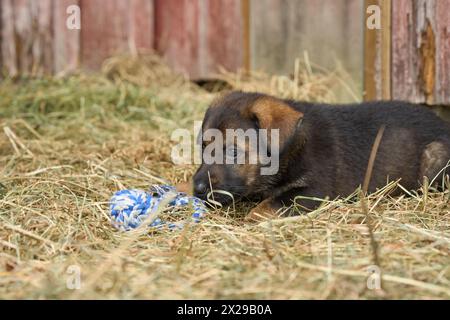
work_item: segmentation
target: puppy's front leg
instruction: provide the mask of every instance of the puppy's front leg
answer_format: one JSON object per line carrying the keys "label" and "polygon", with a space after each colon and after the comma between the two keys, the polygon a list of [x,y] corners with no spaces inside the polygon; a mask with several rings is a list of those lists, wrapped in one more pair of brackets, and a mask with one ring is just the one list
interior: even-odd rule
{"label": "puppy's front leg", "polygon": [[[263,220],[279,218],[280,216],[285,217],[299,214],[300,212],[292,210],[292,206],[294,203],[295,196],[301,195],[312,198],[310,199],[297,199],[296,204],[302,206],[302,212],[306,213],[314,210],[320,205],[320,201],[313,200],[313,198],[325,199],[324,195],[309,188],[296,189],[290,190],[275,198],[268,198],[252,209],[245,219],[245,221],[252,222],[258,222]],[[282,215],[278,210],[284,206],[289,208],[283,211]]]}
{"label": "puppy's front leg", "polygon": [[268,198],[263,201],[250,211],[250,212],[245,218],[245,222],[258,222],[263,221],[269,219],[273,219],[278,218],[277,211],[282,207],[281,203],[271,198]]}

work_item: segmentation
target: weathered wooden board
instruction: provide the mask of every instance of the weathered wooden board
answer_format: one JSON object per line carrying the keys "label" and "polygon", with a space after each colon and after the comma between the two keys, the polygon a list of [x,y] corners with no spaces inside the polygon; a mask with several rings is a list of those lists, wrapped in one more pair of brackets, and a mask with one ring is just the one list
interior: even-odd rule
{"label": "weathered wooden board", "polygon": [[[394,99],[405,99],[406,96],[410,101],[417,102],[423,102],[425,99],[424,91],[422,90],[420,64],[420,34],[425,22],[431,18],[433,22],[435,20],[431,16],[435,10],[433,1],[428,2],[429,6],[427,10],[420,9],[412,0],[402,0],[398,1],[394,1],[392,11],[393,18],[392,33],[392,48],[393,52],[392,61],[393,74],[392,81],[392,93]],[[429,17],[421,19],[420,26],[418,24],[419,11]]]}
{"label": "weathered wooden board", "polygon": [[[386,100],[391,99],[391,49],[392,37],[391,33],[392,9],[392,4],[391,0],[366,0],[364,8],[365,16],[364,26],[365,31],[364,44],[365,42],[364,55],[364,85],[363,96],[365,100]],[[372,28],[372,17],[380,13],[379,17],[380,28]],[[372,11],[370,6],[375,6],[379,8],[379,12]]]}
{"label": "weathered wooden board", "polygon": [[3,76],[3,65],[2,48],[3,39],[2,36],[2,3],[0,0],[0,80]]}
{"label": "weathered wooden board", "polygon": [[450,0],[439,0],[436,5],[436,65],[436,79],[435,98],[435,102],[450,105]]}
{"label": "weathered wooden board", "polygon": [[155,24],[154,7],[154,0],[129,0],[129,38],[130,50],[138,52],[142,50],[147,51],[154,48],[154,28]]}
{"label": "weathered wooden board", "polygon": [[31,1],[29,0],[2,0],[2,39],[1,50],[5,67],[8,73],[15,75],[19,73],[26,74],[36,74],[51,73],[53,70],[52,33],[51,29],[52,13],[52,0]]}
{"label": "weathered wooden board", "polygon": [[32,24],[31,28],[35,32],[36,36],[32,36],[32,58],[33,56],[32,65],[32,73],[36,73],[40,74],[44,73],[49,74],[53,73],[54,59],[53,45],[52,18],[52,12],[53,0],[42,0],[38,1],[31,1],[32,17]]}
{"label": "weathered wooden board", "polygon": [[[17,22],[18,18],[24,20],[23,16],[25,16],[25,21],[29,21],[32,19],[27,19],[27,14],[29,11],[28,4],[24,1],[2,0],[2,53],[5,66],[7,72],[12,75],[16,75],[23,70],[24,66],[29,60],[29,51],[30,44],[25,42],[22,44],[16,42],[19,40],[24,40],[23,29],[30,29],[23,26],[24,22]],[[16,31],[18,24],[23,27]],[[21,13],[25,11],[25,14]],[[28,53],[24,54],[24,51]],[[25,56],[25,61],[23,61]]]}
{"label": "weathered wooden board", "polygon": [[235,70],[243,66],[244,52],[244,37],[241,0],[217,0],[213,1],[203,0],[155,0],[155,13],[157,17],[156,26],[156,49],[174,69],[194,79],[211,77],[217,72],[219,65],[229,70]]}
{"label": "weathered wooden board", "polygon": [[[307,52],[311,62],[333,70],[338,60],[348,70],[357,84],[364,82],[366,99],[402,99],[433,104],[450,104],[450,0],[330,0],[106,0],[0,0],[0,67],[11,75],[69,72],[78,68],[99,69],[104,59],[115,54],[126,52],[134,53],[144,49],[157,49],[173,68],[194,79],[214,77],[219,67],[234,71],[242,67],[263,70],[278,74],[292,74],[295,59]],[[366,6],[370,4],[378,4],[382,10],[382,30],[370,31],[365,27]],[[67,7],[75,3],[81,7],[82,20],[81,31],[66,28]]]}
{"label": "weathered wooden board", "polygon": [[128,1],[118,0],[80,0],[82,16],[81,44],[81,61],[84,68],[95,70],[99,68],[104,60],[113,55],[128,52],[136,52],[143,49],[152,49],[153,45],[153,27],[154,23],[153,8],[153,2],[146,0],[132,0]]}
{"label": "weathered wooden board", "polygon": [[10,0],[0,0],[1,14],[0,18],[1,22],[0,27],[1,27],[0,31],[2,40],[0,43],[0,54],[2,58],[2,69],[9,74],[17,74],[18,70],[17,69],[15,57],[16,55],[16,49],[13,41],[12,41],[14,33],[14,23],[13,8]]}
{"label": "weathered wooden board", "polygon": [[450,0],[399,0],[393,1],[392,22],[392,94],[394,99],[403,99],[416,102],[425,102],[431,104],[450,103]]}
{"label": "weathered wooden board", "polygon": [[53,33],[54,37],[53,42],[54,68],[55,74],[71,72],[79,68],[80,64],[80,30],[74,29],[69,29],[66,24],[68,16],[67,9],[70,5],[75,5],[79,6],[80,4],[79,0],[54,0],[53,5]]}
{"label": "weathered wooden board", "polygon": [[200,59],[201,75],[205,76],[212,75],[217,71],[219,66],[231,71],[235,71],[244,66],[244,54],[245,44],[243,27],[244,23],[241,0],[218,0],[205,2],[206,6],[205,18],[207,20],[201,23],[205,23],[204,31],[206,34],[206,48],[201,49],[205,51],[203,54],[206,59]]}
{"label": "weathered wooden board", "polygon": [[305,0],[251,0],[250,10],[251,32],[251,64],[253,69],[259,69],[278,74],[288,74],[293,72],[295,59],[304,57],[304,52],[308,53],[310,60],[314,63],[333,70],[336,65],[339,60],[350,73],[355,81],[362,83],[363,31],[362,25],[363,17],[363,2],[359,0],[336,0],[332,1],[322,0],[309,1]]}
{"label": "weathered wooden board", "polygon": [[200,0],[155,0],[155,14],[158,19],[156,20],[155,33],[155,43],[156,49],[174,69],[187,75],[194,77],[200,75],[199,64],[199,32]]}

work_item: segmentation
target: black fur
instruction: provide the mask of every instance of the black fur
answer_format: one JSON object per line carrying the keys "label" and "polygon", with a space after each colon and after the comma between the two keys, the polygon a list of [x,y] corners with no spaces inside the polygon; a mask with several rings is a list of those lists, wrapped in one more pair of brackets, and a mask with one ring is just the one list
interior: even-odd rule
{"label": "black fur", "polygon": [[[275,206],[290,205],[297,195],[322,198],[328,197],[333,198],[351,195],[363,182],[373,144],[379,129],[385,125],[385,130],[377,153],[369,186],[369,192],[386,185],[388,181],[401,179],[401,185],[410,190],[419,188],[424,174],[430,181],[439,172],[428,168],[423,161],[435,161],[442,169],[450,159],[450,125],[434,114],[428,107],[401,101],[386,101],[341,105],[316,104],[283,99],[284,103],[304,114],[302,122],[290,139],[280,158],[280,172],[274,176],[260,176],[255,183],[239,194],[246,197],[272,198]],[[208,123],[208,127],[220,128],[225,126],[246,128],[251,127],[254,120],[242,118],[242,110],[266,95],[255,93],[232,92],[207,111],[204,123]],[[216,165],[216,170],[229,172],[224,177],[236,174],[234,166]],[[205,180],[205,169],[203,165],[194,177],[194,185]],[[302,205],[311,209],[315,208],[319,203],[315,201],[302,201]],[[219,181],[217,187],[233,185],[233,181]],[[236,183],[242,190],[242,177],[237,176]],[[423,156],[426,150],[430,150],[431,160]],[[433,143],[437,143],[437,148],[428,147]]]}

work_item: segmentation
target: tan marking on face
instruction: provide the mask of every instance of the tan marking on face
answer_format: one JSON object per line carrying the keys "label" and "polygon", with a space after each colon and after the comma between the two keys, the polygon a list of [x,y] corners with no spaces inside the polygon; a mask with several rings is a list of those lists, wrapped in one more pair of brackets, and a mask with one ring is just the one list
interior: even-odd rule
{"label": "tan marking on face", "polygon": [[[246,186],[250,186],[255,183],[259,174],[259,166],[257,163],[259,162],[258,155],[258,137],[256,134],[256,145],[250,143],[249,139],[235,139],[236,147],[241,150],[245,153],[245,164],[235,164],[233,170],[237,171],[239,176],[245,180]],[[251,157],[254,157],[256,163],[250,161]],[[224,134],[225,138],[224,141],[227,141],[226,133]]]}
{"label": "tan marking on face", "polygon": [[246,115],[250,118],[252,114],[257,117],[261,128],[270,130],[271,129],[280,129],[280,145],[281,147],[284,143],[294,132],[298,122],[303,117],[303,113],[299,112],[283,102],[277,99],[270,97],[259,98],[249,109],[250,113]]}

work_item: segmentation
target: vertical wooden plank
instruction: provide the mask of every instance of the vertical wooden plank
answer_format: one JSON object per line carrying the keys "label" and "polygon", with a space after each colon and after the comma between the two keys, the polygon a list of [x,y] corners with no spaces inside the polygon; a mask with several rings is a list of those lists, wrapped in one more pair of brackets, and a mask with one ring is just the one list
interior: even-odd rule
{"label": "vertical wooden plank", "polygon": [[249,72],[251,67],[250,52],[250,0],[241,0],[241,8],[242,24],[242,28],[243,36],[242,34],[243,52],[243,67],[246,72]]}
{"label": "vertical wooden plank", "polygon": [[[391,99],[391,44],[391,21],[392,5],[390,0],[366,0],[365,5],[366,19],[364,25],[365,30],[364,69],[364,99],[367,100]],[[369,29],[366,24],[369,14],[375,13],[367,13],[368,7],[374,5],[380,7],[381,21],[381,29]]]}
{"label": "vertical wooden plank", "polygon": [[[377,58],[378,54],[377,45],[377,31],[368,28],[364,24],[364,31],[365,29],[364,38],[364,87],[363,96],[365,101],[371,100],[375,100],[377,97],[377,82],[376,78],[377,72]],[[372,5],[378,5],[378,0],[365,0],[365,20],[367,21],[368,18],[367,13],[367,8]]]}
{"label": "vertical wooden plank", "polygon": [[2,14],[1,18],[2,22],[2,27],[1,31],[2,35],[1,52],[4,68],[7,74],[11,76],[17,75],[18,71],[18,67],[16,57],[16,49],[14,33],[14,9],[13,5],[12,0],[1,0],[2,6]]}
{"label": "vertical wooden plank", "polygon": [[[251,55],[251,65],[252,69],[261,70],[272,73],[286,73],[292,70],[292,66],[286,66],[287,63],[293,64],[293,61],[286,61],[287,53],[287,40],[291,35],[286,34],[289,23],[286,13],[288,13],[288,5],[286,1],[280,0],[251,0],[250,5]],[[296,23],[302,23],[303,19],[299,18]],[[296,10],[298,13],[302,10]],[[297,43],[301,43],[299,40]]]}
{"label": "vertical wooden plank", "polygon": [[29,4],[31,8],[32,20],[32,27],[34,31],[32,34],[32,74],[52,74],[54,70],[53,65],[54,65],[53,46],[53,34],[52,30],[53,24],[53,17],[52,12],[53,9],[52,0],[41,0],[39,1],[31,1]]}
{"label": "vertical wooden plank", "polygon": [[[210,76],[217,72],[219,66],[231,71],[235,71],[243,66],[243,32],[242,9],[240,0],[219,0],[203,2],[207,5],[206,24],[206,28],[207,36],[206,43],[206,64],[203,68],[201,67],[202,72],[201,76]],[[205,63],[204,61],[199,61],[200,64]]]}
{"label": "vertical wooden plank", "polygon": [[436,72],[436,37],[435,33],[436,27],[436,1],[417,0],[416,5],[417,24],[416,35],[419,46],[417,51],[419,63],[418,67],[419,71],[419,89],[424,98],[423,101],[429,104],[434,104]]}
{"label": "vertical wooden plank", "polygon": [[162,55],[172,68],[186,75],[194,78],[200,75],[198,60],[199,52],[199,28],[200,4],[199,0],[155,0],[155,16],[157,16],[155,30],[155,42],[156,50]]}
{"label": "vertical wooden plank", "polygon": [[3,40],[1,46],[5,68],[10,75],[15,77],[18,73],[36,75],[46,73],[50,73],[53,71],[52,64],[53,57],[52,46],[52,33],[51,29],[52,21],[52,0],[33,1],[27,0],[2,0],[2,36]]}
{"label": "vertical wooden plank", "polygon": [[0,0],[0,79],[4,78],[3,77],[3,62],[2,45],[3,41],[2,24],[3,26],[2,17],[2,12],[3,0]]}
{"label": "vertical wooden plank", "polygon": [[413,0],[398,0],[393,2],[392,7],[392,95],[393,99],[408,99],[411,101],[419,102],[421,99],[416,85],[417,73],[417,56],[415,53],[417,47],[416,38],[412,36],[414,31],[415,17]]}
{"label": "vertical wooden plank", "polygon": [[154,44],[154,26],[155,24],[153,0],[130,0],[129,19],[129,44],[130,50],[134,53],[142,51],[147,51],[153,48]]}
{"label": "vertical wooden plank", "polygon": [[[311,62],[322,67],[332,70],[340,63],[350,74],[355,83],[362,84],[363,44],[363,3],[359,0],[336,0],[332,1],[322,0],[299,0],[295,1],[277,0],[251,0],[250,10],[251,22],[251,63],[253,69],[258,69],[277,74],[292,74],[296,58],[303,58],[306,51]],[[342,99],[352,100],[352,97],[342,92]]]}
{"label": "vertical wooden plank", "polygon": [[26,74],[32,69],[32,55],[31,57],[33,43],[32,30],[32,24],[31,9],[27,0],[16,0],[11,2],[12,6],[12,37],[13,44],[15,47],[15,58],[18,73]]}
{"label": "vertical wooden plank", "polygon": [[439,104],[445,104],[450,105],[450,0],[441,0],[436,3],[436,75],[436,79],[435,102]]}
{"label": "vertical wooden plank", "polygon": [[153,41],[152,31],[153,19],[153,7],[150,1],[146,0],[134,0],[130,1],[116,0],[80,0],[81,5],[82,17],[81,48],[81,59],[83,67],[92,70],[98,69],[105,59],[113,55],[128,52],[135,52],[139,49],[151,49]]}
{"label": "vertical wooden plank", "polygon": [[348,1],[342,0],[333,1],[319,0],[315,1],[303,0],[295,1],[273,0],[251,0],[251,23],[252,67],[276,73],[292,73],[295,58],[303,58],[305,50],[309,53],[310,59],[315,63],[327,68],[334,68],[339,59],[348,69],[361,70],[362,60],[362,2],[352,0]]}
{"label": "vertical wooden plank", "polygon": [[[104,60],[112,55],[124,52],[128,47],[127,37],[128,31],[128,23],[127,4],[125,1],[115,0],[102,1],[96,0],[80,0],[81,6],[81,62],[84,69],[97,70]],[[117,12],[123,13],[117,16]]]}
{"label": "vertical wooden plank", "polygon": [[382,71],[381,80],[381,95],[383,100],[391,100],[391,35],[391,8],[392,10],[391,0],[382,0],[381,4],[382,14],[381,46],[381,67]]}
{"label": "vertical wooden plank", "polygon": [[450,62],[450,46],[449,42],[450,18],[450,0],[435,0],[431,1],[419,0],[402,0],[393,2],[393,45],[393,95],[395,99],[403,99],[411,101],[431,104],[436,103],[450,103],[450,88],[449,84]]}
{"label": "vertical wooden plank", "polygon": [[16,0],[12,1],[13,19],[13,39],[15,47],[15,57],[17,64],[18,72],[25,74],[31,69],[32,65],[32,56],[31,58],[33,36],[32,38],[32,26],[31,9],[27,0]]}
{"label": "vertical wooden plank", "polygon": [[53,42],[54,58],[54,73],[65,73],[73,71],[79,68],[80,58],[80,30],[72,30],[67,28],[66,23],[68,17],[67,8],[72,5],[80,5],[79,0],[53,0],[53,30],[54,38]]}
{"label": "vertical wooden plank", "polygon": [[155,0],[155,13],[157,17],[155,34],[157,51],[164,57],[171,67],[193,79],[201,79],[214,77],[220,66],[233,72],[244,65],[244,52],[243,45],[244,31],[241,0],[217,0],[213,1],[203,0]]}
{"label": "vertical wooden plank", "polygon": [[344,39],[345,45],[344,44],[341,55],[345,58],[340,58],[343,62],[345,67],[356,82],[360,84],[359,87],[361,91],[361,96],[362,98],[363,80],[363,71],[364,37],[364,5],[363,1],[352,1],[354,0],[344,2],[344,7],[340,14],[348,19],[343,19],[342,39]]}

